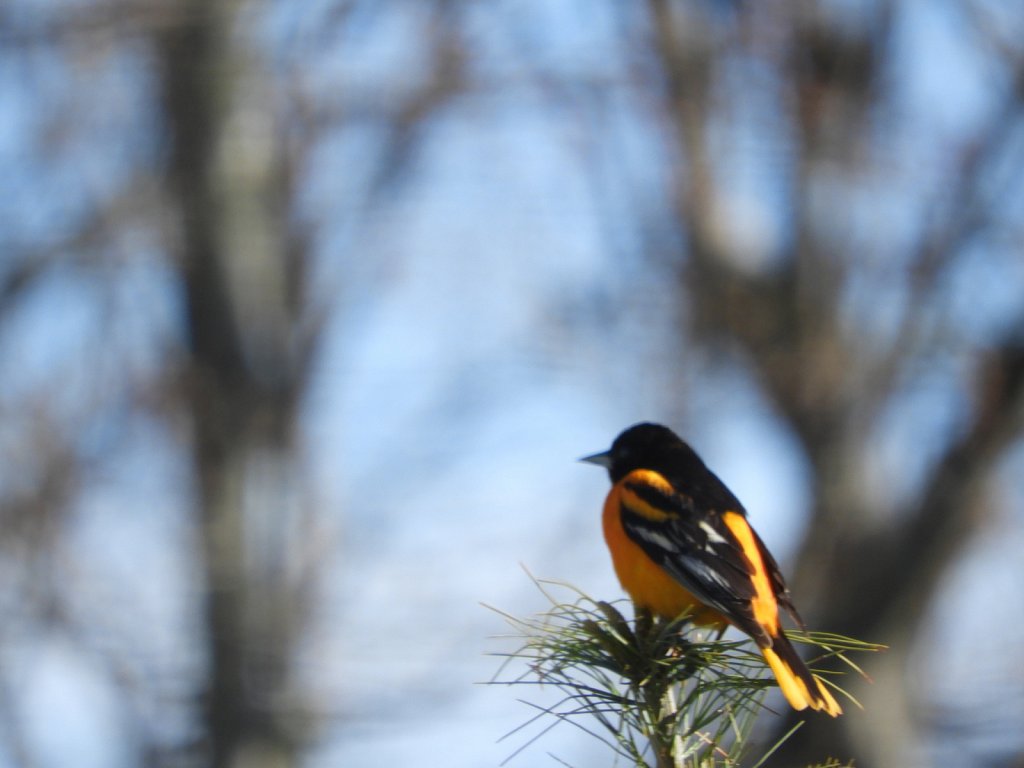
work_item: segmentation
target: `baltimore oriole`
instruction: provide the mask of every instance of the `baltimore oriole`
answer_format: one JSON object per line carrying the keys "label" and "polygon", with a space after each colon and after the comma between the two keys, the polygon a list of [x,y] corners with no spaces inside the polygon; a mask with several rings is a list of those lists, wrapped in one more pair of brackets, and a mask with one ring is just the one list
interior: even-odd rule
{"label": "baltimore oriole", "polygon": [[637,606],[671,620],[690,608],[693,622],[723,628],[730,623],[749,635],[758,645],[788,702],[796,711],[811,707],[835,717],[843,710],[821,681],[811,673],[782,631],[779,616],[780,604],[803,629],[805,625],[796,610],[776,562],[747,520],[745,508],[688,444],[665,426],[642,422],[621,433],[608,451],[581,459],[607,468],[613,484],[603,509],[603,530],[619,581]]}

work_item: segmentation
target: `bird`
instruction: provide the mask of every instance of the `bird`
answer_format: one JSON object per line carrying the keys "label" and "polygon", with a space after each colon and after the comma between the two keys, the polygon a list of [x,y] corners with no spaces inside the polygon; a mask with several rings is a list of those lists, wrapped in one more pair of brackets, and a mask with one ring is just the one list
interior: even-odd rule
{"label": "bird", "polygon": [[745,507],[687,443],[666,426],[644,422],[629,427],[614,440],[610,449],[579,460],[607,468],[612,484],[602,511],[603,532],[618,579],[637,607],[671,621],[689,609],[691,622],[724,630],[730,624],[753,638],[773,673],[784,696],[795,710],[811,709],[837,717],[843,710],[821,680],[813,675],[785,635],[779,618],[781,606],[802,629],[806,629],[775,560],[749,523]]}

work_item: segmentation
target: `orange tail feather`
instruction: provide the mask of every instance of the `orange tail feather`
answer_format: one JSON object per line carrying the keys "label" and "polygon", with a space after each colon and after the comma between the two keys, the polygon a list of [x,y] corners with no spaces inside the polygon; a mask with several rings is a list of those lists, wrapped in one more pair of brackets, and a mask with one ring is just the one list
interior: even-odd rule
{"label": "orange tail feather", "polygon": [[808,707],[835,717],[842,714],[842,708],[822,682],[812,674],[786,637],[781,635],[772,638],[774,646],[760,649],[771,668],[784,695],[792,707],[797,710],[802,710]]}

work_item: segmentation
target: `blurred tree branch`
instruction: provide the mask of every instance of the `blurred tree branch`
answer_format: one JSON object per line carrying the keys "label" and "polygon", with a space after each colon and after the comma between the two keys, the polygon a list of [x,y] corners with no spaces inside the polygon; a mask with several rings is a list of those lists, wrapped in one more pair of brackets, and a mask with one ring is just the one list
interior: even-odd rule
{"label": "blurred tree branch", "polygon": [[[20,456],[26,488],[3,487],[4,548],[49,569],[50,538],[61,539],[92,470],[81,434],[110,418],[154,418],[182,443],[195,482],[192,514],[197,550],[201,638],[194,638],[206,667],[190,702],[200,734],[172,735],[142,715],[129,721],[140,730],[126,735],[145,764],[205,763],[232,767],[296,764],[308,747],[317,712],[294,674],[299,641],[307,629],[324,559],[311,529],[316,527],[300,430],[300,410],[318,359],[328,319],[338,313],[340,297],[315,281],[316,260],[324,258],[315,227],[300,206],[319,145],[334,139],[354,118],[343,92],[331,94],[336,111],[322,108],[329,101],[309,89],[309,51],[275,52],[260,28],[270,5],[200,0],[151,4],[127,0],[99,1],[62,10],[13,13],[0,16],[0,40],[9,54],[52,55],[60,64],[88,54],[91,62],[134,56],[145,88],[138,109],[157,113],[145,123],[152,135],[115,137],[138,164],[101,194],[82,192],[73,173],[66,186],[85,200],[77,216],[59,221],[69,230],[33,240],[8,232],[4,248],[11,257],[0,272],[0,322],[9,326],[36,290],[72,263],[90,268],[83,278],[115,293],[120,238],[135,231],[162,259],[182,305],[178,336],[153,354],[160,362],[136,379],[114,333],[96,341],[105,356],[85,378],[103,390],[101,413],[82,403],[86,426],[59,413],[52,392],[33,392],[41,410],[30,418],[23,401],[0,398],[0,412],[11,412],[2,448]],[[465,85],[456,12],[441,1],[423,11],[425,77],[376,105],[382,144],[374,179],[363,190],[363,211],[379,208],[409,174],[423,128]],[[81,617],[66,623],[65,632],[123,694],[126,709],[158,697],[159,682],[131,667],[118,644],[94,648]],[[76,148],[93,85],[87,82],[50,111],[49,134],[32,137],[34,160],[45,165],[56,149]],[[44,611],[55,594],[73,601],[74,588],[26,576],[20,598]],[[18,741],[17,713],[0,700],[9,753],[30,766],[35,745]],[[358,3],[338,1],[317,33],[336,37]],[[141,321],[109,306],[104,312],[111,327]],[[23,460],[32,439],[47,440],[31,451],[31,467]],[[374,12],[391,14],[401,4]]]}
{"label": "blurred tree branch", "polygon": [[[288,224],[302,168],[301,149],[283,144],[269,75],[238,36],[234,5],[194,0],[178,25],[166,29],[159,38],[164,107],[171,137],[167,166],[168,190],[178,215],[177,248],[186,301],[188,355],[185,389],[193,426],[192,451],[198,486],[211,672],[204,707],[213,765],[294,764],[307,737],[297,715],[290,670],[309,595],[309,576],[288,563],[297,532],[292,515],[301,514],[302,498],[290,498],[304,485],[296,454],[296,418],[322,332],[325,310],[310,303],[310,238]],[[438,35],[437,75],[409,97],[395,113],[390,158],[381,165],[385,176],[398,179],[400,158],[411,151],[411,136],[458,87],[456,50]]]}
{"label": "blurred tree branch", "polygon": [[[938,198],[916,248],[906,259],[911,294],[900,330],[881,354],[842,318],[843,291],[864,260],[849,244],[822,235],[817,179],[838,173],[852,175],[864,154],[864,129],[886,95],[881,75],[890,66],[892,4],[878,3],[856,31],[833,19],[815,2],[764,10],[738,4],[725,22],[706,4],[649,0],[653,43],[665,80],[664,111],[675,128],[679,165],[675,175],[678,223],[687,247],[679,280],[691,310],[686,336],[719,358],[721,349],[739,351],[800,443],[813,471],[815,510],[802,550],[793,589],[802,601],[813,600],[816,623],[831,630],[892,645],[890,670],[900,669],[943,572],[978,525],[980,493],[990,469],[1024,425],[1020,338],[1013,336],[987,350],[974,350],[975,407],[969,425],[939,456],[908,511],[879,521],[862,489],[861,458],[872,451],[872,429],[906,372],[946,329],[928,328],[927,309],[942,301],[941,280],[977,235],[991,228],[991,168],[1020,128],[1022,67],[1017,62],[1004,101],[955,159],[948,188]],[[789,207],[795,239],[790,255],[768,270],[749,270],[714,229],[725,193],[714,165],[720,161],[708,143],[723,107],[716,100],[718,72],[732,56],[756,56],[791,93],[795,168]],[[847,718],[800,730],[778,755],[779,765],[803,764],[817,754],[852,755]],[[734,29],[773,29],[785,42],[782,52],[766,53]],[[882,698],[904,699],[905,689],[898,679],[881,682]],[[892,706],[874,716],[876,730],[903,720]],[[858,766],[884,759],[880,750],[873,757],[858,754]]]}

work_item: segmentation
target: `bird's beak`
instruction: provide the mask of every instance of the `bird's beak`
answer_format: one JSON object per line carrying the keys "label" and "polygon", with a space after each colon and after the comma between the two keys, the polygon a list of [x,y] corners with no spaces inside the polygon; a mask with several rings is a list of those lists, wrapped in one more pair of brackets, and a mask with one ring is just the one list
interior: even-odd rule
{"label": "bird's beak", "polygon": [[611,450],[583,457],[579,459],[580,462],[591,463],[606,468],[610,468],[611,460]]}

